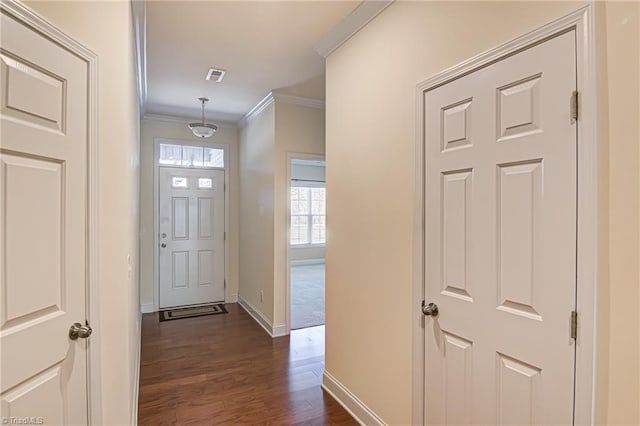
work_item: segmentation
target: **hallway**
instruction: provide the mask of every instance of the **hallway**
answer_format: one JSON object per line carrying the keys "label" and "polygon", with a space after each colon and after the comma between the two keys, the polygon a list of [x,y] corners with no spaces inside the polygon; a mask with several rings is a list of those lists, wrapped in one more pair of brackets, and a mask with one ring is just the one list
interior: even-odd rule
{"label": "hallway", "polygon": [[238,304],[227,304],[228,314],[214,315],[159,323],[157,313],[143,315],[142,344],[138,419],[140,425],[182,424],[330,424],[353,425],[357,424],[344,409],[320,388],[324,359],[324,327],[315,327],[292,332],[290,337],[272,339]]}

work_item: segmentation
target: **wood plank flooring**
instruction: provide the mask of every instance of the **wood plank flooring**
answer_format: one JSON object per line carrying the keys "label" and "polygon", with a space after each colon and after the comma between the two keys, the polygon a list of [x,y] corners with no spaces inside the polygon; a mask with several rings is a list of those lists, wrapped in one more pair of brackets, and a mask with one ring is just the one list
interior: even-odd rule
{"label": "wood plank flooring", "polygon": [[327,424],[358,425],[347,412],[330,396],[323,391],[320,386],[324,362],[324,326],[293,331],[291,336],[272,339],[238,304],[226,304],[229,313],[170,321],[160,323],[157,313],[143,315],[138,418],[140,425],[294,424],[323,425]]}

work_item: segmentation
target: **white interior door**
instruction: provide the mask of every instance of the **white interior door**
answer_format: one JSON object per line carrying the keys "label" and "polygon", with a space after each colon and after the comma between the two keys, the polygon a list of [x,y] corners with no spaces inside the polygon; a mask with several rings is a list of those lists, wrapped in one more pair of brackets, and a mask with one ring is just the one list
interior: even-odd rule
{"label": "white interior door", "polygon": [[160,308],[218,302],[223,302],[225,286],[224,255],[225,222],[224,171],[214,170],[160,167],[159,195],[160,287]]}
{"label": "white interior door", "polygon": [[45,424],[86,424],[88,420],[87,397],[87,343],[85,339],[70,340],[69,329],[74,322],[84,323],[86,318],[87,164],[87,147],[88,85],[87,62],[23,23],[10,16],[3,9],[1,20],[0,85],[1,148],[0,152],[0,281],[1,415],[5,424],[26,418],[41,418]]}
{"label": "white interior door", "polygon": [[425,417],[428,424],[570,425],[573,419],[574,369],[575,343],[571,338],[570,321],[576,298],[576,251],[577,131],[570,114],[570,101],[576,86],[575,31],[568,32],[425,93],[426,217],[425,301],[437,303],[439,315],[425,319]]}

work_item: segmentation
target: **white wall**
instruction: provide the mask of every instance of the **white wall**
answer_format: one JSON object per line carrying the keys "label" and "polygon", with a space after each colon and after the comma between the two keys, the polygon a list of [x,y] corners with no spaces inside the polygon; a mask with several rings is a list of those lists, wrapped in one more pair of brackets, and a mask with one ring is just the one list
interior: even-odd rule
{"label": "white wall", "polygon": [[[293,246],[290,250],[290,261],[299,261],[316,260],[320,260],[324,261],[325,254],[325,250],[324,246],[318,247],[297,247]],[[320,263],[320,261],[317,262]]]}
{"label": "white wall", "polygon": [[100,220],[99,237],[100,323],[95,328],[95,337],[100,339],[101,365],[96,367],[101,370],[102,388],[102,424],[109,425],[132,424],[139,345],[138,248],[138,229],[139,115],[137,102],[131,5],[128,1],[108,2],[27,2],[29,6],[98,55],[99,77],[98,90],[99,212]]}
{"label": "white wall", "polygon": [[[140,162],[141,162],[140,179],[141,190],[140,195],[140,303],[148,310],[154,302],[154,289],[157,293],[157,284],[154,284],[154,233],[154,139],[159,138],[203,142],[194,136],[187,126],[188,120],[173,120],[143,119],[141,123]],[[235,125],[218,123],[218,131],[208,140],[212,143],[228,144],[228,165],[229,181],[226,188],[229,193],[229,228],[227,236],[229,247],[229,253],[227,277],[226,300],[235,302],[238,292],[239,218],[239,138],[238,131]]]}
{"label": "white wall", "polygon": [[[327,181],[329,232],[326,257],[326,369],[388,424],[411,424],[412,313],[416,308],[412,295],[412,261],[414,194],[415,84],[464,60],[525,33],[584,5],[578,2],[396,2],[327,58]],[[598,28],[601,123],[601,240],[597,415],[599,424],[639,424],[638,322],[638,164],[638,3],[610,3],[599,5]],[[382,305],[393,315],[377,315],[369,307]],[[367,215],[352,215],[365,210]]]}
{"label": "white wall", "polygon": [[[274,236],[274,183],[275,133],[275,107],[273,104],[264,110],[241,130],[240,157],[240,257],[239,296],[259,310],[269,321],[273,322]],[[260,300],[260,291],[264,296]]]}

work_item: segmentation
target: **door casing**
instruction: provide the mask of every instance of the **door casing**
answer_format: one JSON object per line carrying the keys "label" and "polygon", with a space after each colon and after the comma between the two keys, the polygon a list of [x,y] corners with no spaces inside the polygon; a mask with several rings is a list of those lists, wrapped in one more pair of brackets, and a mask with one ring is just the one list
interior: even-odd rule
{"label": "door casing", "polygon": [[[180,145],[199,146],[224,149],[224,164],[225,182],[226,188],[224,192],[225,208],[225,214],[224,231],[227,236],[224,242],[224,265],[225,271],[224,275],[225,283],[229,282],[228,274],[229,270],[229,210],[230,206],[229,199],[229,170],[230,152],[228,144],[220,144],[196,141],[191,141],[157,137],[159,138],[154,138],[154,196],[153,200],[154,206],[154,225],[153,229],[154,241],[153,288],[153,312],[159,311],[159,296],[160,292],[159,285],[159,259],[160,253],[159,246],[160,244],[159,237],[159,172],[160,144],[169,144]],[[236,300],[230,300],[229,287],[225,284],[225,302],[228,303],[236,302]]]}
{"label": "door casing", "polygon": [[597,281],[598,243],[598,155],[595,32],[595,4],[590,4],[535,30],[450,68],[418,84],[416,88],[416,135],[414,175],[415,181],[414,236],[413,261],[414,267],[412,329],[413,360],[412,365],[412,424],[424,424],[424,402],[425,398],[424,373],[424,318],[421,312],[421,302],[425,299],[424,288],[425,266],[425,201],[424,192],[425,158],[424,104],[423,97],[424,92],[447,83],[506,57],[540,43],[560,33],[575,29],[577,37],[577,85],[579,94],[578,147],[577,253],[577,309],[579,321],[576,347],[574,420],[576,424],[595,424],[596,356]]}
{"label": "door casing", "polygon": [[[18,21],[44,35],[85,61],[87,65],[88,89],[87,144],[87,239],[86,250],[87,272],[86,282],[87,290],[86,317],[94,331],[100,330],[99,300],[98,249],[99,226],[98,191],[99,182],[98,165],[98,61],[97,55],[79,42],[59,29],[27,6],[16,0],[3,0],[0,4],[0,9],[11,15]],[[93,334],[87,343],[87,370],[88,414],[89,424],[102,424],[100,338],[102,334],[98,332]]]}

